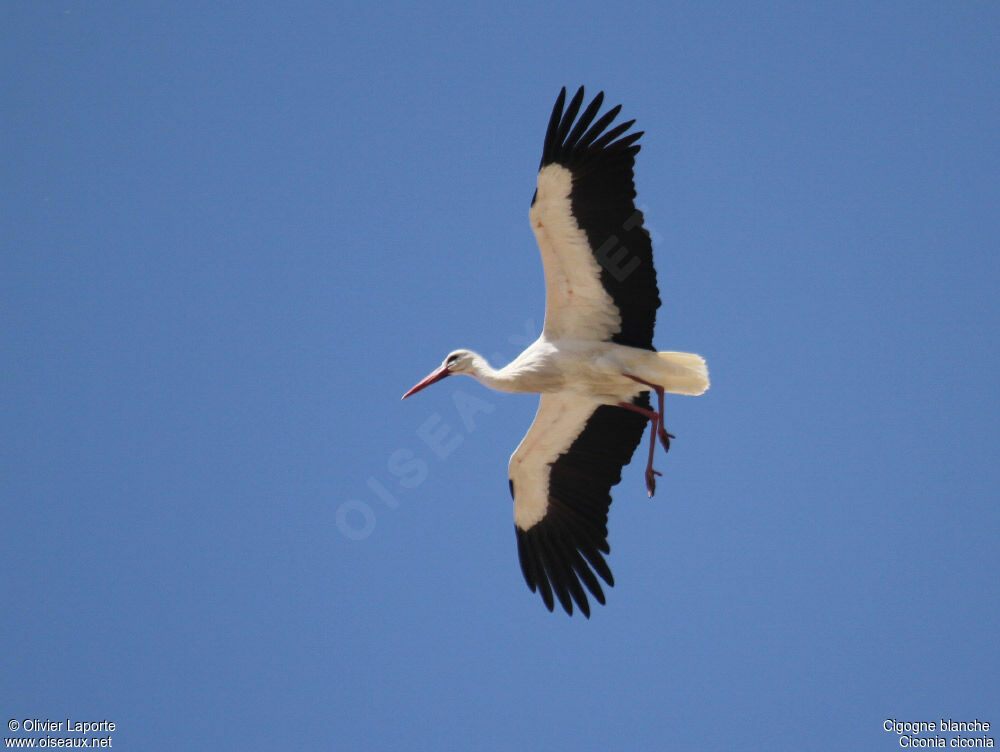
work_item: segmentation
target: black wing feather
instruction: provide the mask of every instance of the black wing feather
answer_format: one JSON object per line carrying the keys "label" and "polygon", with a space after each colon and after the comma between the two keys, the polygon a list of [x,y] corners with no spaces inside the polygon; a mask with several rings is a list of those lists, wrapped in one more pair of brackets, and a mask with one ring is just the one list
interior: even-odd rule
{"label": "black wing feather", "polygon": [[571,143],[578,143],[581,136],[593,120],[603,102],[603,91],[594,99],[579,118],[576,125],[567,140]]}

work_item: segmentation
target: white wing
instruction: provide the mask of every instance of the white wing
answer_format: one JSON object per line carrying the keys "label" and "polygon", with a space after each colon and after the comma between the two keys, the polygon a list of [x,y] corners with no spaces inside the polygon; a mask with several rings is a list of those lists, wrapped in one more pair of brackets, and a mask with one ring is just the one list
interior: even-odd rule
{"label": "white wing", "polygon": [[544,332],[548,340],[571,339],[612,342],[651,350],[656,308],[660,305],[649,235],[642,225],[642,213],[634,206],[633,164],[641,131],[622,136],[635,121],[626,122],[606,130],[621,108],[615,107],[594,121],[604,97],[600,93],[576,119],[584,95],[581,87],[563,113],[565,89],[558,98],[548,126],[530,219],[542,256],[546,283],[546,308]]}
{"label": "white wing", "polygon": [[546,292],[545,334],[551,340],[564,338],[573,339],[607,341],[620,330],[620,316],[612,298],[601,284],[601,268],[594,256],[585,233],[578,225],[573,214],[570,196],[572,173],[560,164],[550,164],[539,172],[536,199],[529,216],[543,261]]}
{"label": "white wing", "polygon": [[[621,480],[621,468],[628,463],[643,434],[648,419],[632,411],[606,405],[576,395],[544,394],[530,429],[510,459],[509,472],[520,563],[526,582],[533,591],[539,589],[548,609],[553,610],[553,591],[569,614],[574,600],[589,617],[589,605],[581,582],[602,605],[605,597],[595,573],[613,586],[613,577],[602,555],[610,551],[607,541],[607,514],[611,502],[610,489]],[[648,408],[648,396],[645,392],[633,402]]]}

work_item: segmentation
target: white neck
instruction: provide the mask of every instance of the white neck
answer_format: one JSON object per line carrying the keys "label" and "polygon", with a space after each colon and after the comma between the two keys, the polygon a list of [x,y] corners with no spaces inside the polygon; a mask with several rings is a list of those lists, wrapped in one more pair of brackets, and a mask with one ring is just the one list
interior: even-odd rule
{"label": "white neck", "polygon": [[472,353],[473,357],[471,364],[471,375],[485,386],[495,390],[509,392],[516,391],[514,380],[511,375],[503,373],[503,369],[499,370],[493,368],[485,358],[477,353]]}

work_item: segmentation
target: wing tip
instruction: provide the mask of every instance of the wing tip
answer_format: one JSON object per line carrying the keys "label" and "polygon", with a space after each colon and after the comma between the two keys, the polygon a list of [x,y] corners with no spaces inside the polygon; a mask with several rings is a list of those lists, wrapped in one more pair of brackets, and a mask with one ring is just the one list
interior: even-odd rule
{"label": "wing tip", "polygon": [[606,140],[605,130],[620,112],[622,104],[615,105],[594,122],[595,117],[604,103],[605,92],[600,89],[577,120],[585,95],[585,86],[580,86],[567,104],[568,88],[562,86],[554,104],[547,129],[539,169],[551,163],[572,163],[605,150],[614,138],[622,133],[634,124],[634,119],[613,129],[616,135]]}
{"label": "wing tip", "polygon": [[571,617],[576,609],[589,620],[591,614],[590,595],[599,605],[606,605],[606,596],[597,577],[602,578],[609,587],[613,587],[613,576],[599,552],[587,550],[588,546],[570,533],[553,527],[551,519],[547,525],[544,521],[524,530],[515,524],[518,554],[522,574],[530,592],[538,593],[549,612],[554,612],[556,603]]}

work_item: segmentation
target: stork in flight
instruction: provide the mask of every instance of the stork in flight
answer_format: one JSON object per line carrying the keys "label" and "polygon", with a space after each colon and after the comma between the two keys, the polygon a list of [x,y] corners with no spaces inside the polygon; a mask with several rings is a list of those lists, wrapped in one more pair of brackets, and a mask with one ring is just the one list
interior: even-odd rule
{"label": "stork in flight", "polygon": [[[621,481],[621,468],[630,461],[649,420],[652,424],[645,478],[649,497],[654,496],[656,471],[652,464],[657,437],[667,451],[671,437],[664,425],[664,392],[698,396],[709,388],[708,370],[702,356],[678,352],[656,352],[652,344],[656,310],[660,305],[650,237],[634,204],[633,164],[642,131],[625,135],[635,120],[609,127],[622,107],[617,105],[595,120],[603,101],[603,91],[580,113],[585,91],[581,86],[566,107],[566,88],[559,93],[549,121],[529,219],[542,255],[546,292],[545,320],[541,336],[508,365],[497,371],[478,353],[462,349],[450,353],[439,367],[403,395],[403,399],[452,374],[468,374],[495,391],[541,394],[534,422],[509,461],[509,476],[520,565],[529,589],[539,592],[548,610],[553,611],[555,595],[569,615],[575,603],[588,618],[591,610],[583,585],[601,605],[606,599],[596,575],[613,587],[613,576],[602,554],[609,554],[607,523],[611,487]],[[649,391],[657,393],[658,409],[650,409]]]}

